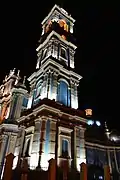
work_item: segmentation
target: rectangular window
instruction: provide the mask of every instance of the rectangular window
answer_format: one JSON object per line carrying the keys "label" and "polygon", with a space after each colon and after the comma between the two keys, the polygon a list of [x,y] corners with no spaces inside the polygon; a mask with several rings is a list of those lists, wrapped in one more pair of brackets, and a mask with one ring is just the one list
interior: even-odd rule
{"label": "rectangular window", "polygon": [[66,158],[66,156],[67,158],[69,154],[68,151],[68,140],[64,139],[62,141],[62,156]]}

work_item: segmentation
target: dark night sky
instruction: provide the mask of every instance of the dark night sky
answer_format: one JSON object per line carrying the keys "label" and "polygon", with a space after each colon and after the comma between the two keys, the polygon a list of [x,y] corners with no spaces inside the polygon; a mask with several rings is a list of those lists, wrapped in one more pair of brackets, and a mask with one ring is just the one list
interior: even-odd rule
{"label": "dark night sky", "polygon": [[3,11],[1,14],[1,32],[0,34],[1,52],[0,81],[4,78],[5,74],[15,67],[21,70],[21,75],[29,75],[35,70],[36,60],[37,59],[35,50],[38,44],[41,32],[41,22],[43,19],[49,12],[55,3],[59,4],[75,18],[76,22],[74,28],[74,36],[76,37],[78,49],[77,50],[75,59],[76,63],[76,69],[79,74],[83,76],[80,84],[79,99],[79,105],[81,109],[88,107],[93,108],[93,117],[102,121],[107,121],[110,127],[120,129],[118,124],[120,120],[119,115],[120,110],[119,109],[120,90],[119,85],[120,70],[119,66],[120,56],[119,50],[120,36],[120,13],[118,4],[103,3],[85,2],[79,1],[81,2],[74,1],[70,3],[69,1],[65,1],[62,3],[58,1],[41,2],[41,1],[29,3],[21,3],[17,2],[16,4],[11,2],[2,5],[1,7]]}

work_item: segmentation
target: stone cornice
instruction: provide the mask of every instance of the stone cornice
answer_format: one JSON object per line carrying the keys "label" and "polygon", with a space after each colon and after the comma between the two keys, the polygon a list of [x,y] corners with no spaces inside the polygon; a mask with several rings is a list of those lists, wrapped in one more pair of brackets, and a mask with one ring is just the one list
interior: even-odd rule
{"label": "stone cornice", "polygon": [[[78,82],[77,81],[77,80],[79,81],[83,77],[73,71],[69,70],[65,68],[60,64],[58,63],[60,62],[55,62],[52,58],[48,58],[48,60],[43,64],[39,70],[31,75],[28,79],[28,81],[30,81],[32,85],[34,82],[35,82],[37,77],[43,74],[43,70],[44,72],[44,74],[47,70],[51,69],[58,74],[62,75],[63,77],[63,73],[64,71],[64,75],[66,78],[70,78],[73,82],[80,83]],[[57,67],[54,67],[55,65]],[[52,66],[53,64],[54,66]]]}
{"label": "stone cornice", "polygon": [[47,44],[51,37],[54,35],[58,38],[60,39],[58,40],[60,40],[67,45],[75,49],[78,47],[76,46],[72,43],[67,41],[68,40],[64,40],[59,34],[54,31],[52,31],[47,37],[45,41],[41,44],[40,44],[36,50],[37,51],[38,51],[46,45],[44,44]]}
{"label": "stone cornice", "polygon": [[71,115],[67,113],[63,112],[60,110],[56,108],[55,108],[44,104],[40,106],[35,109],[30,113],[26,116],[23,116],[18,119],[17,118],[18,123],[19,123],[25,120],[26,119],[30,119],[30,115],[31,117],[32,115],[35,116],[42,111],[45,110],[55,113],[59,118],[60,114],[62,116],[63,115],[68,116],[69,121],[70,120],[73,119],[77,121],[77,122],[86,123],[86,119],[78,116]]}
{"label": "stone cornice", "polygon": [[62,8],[61,8],[55,4],[54,7],[53,7],[48,15],[49,16],[45,16],[47,17],[41,22],[42,26],[49,18],[53,13],[56,9],[57,10],[64,16],[68,19],[73,23],[75,22],[75,18],[74,20],[70,15],[67,15],[69,14],[64,12],[65,10],[63,12]]}
{"label": "stone cornice", "polygon": [[114,149],[112,150],[116,149],[120,150],[120,146],[116,146],[102,145],[96,143],[86,142],[85,141],[86,147],[89,146],[87,147],[94,149],[92,148],[96,148],[109,149]]}
{"label": "stone cornice", "polygon": [[0,131],[4,130],[4,132],[10,132],[17,133],[19,131],[18,126],[19,125],[9,124],[1,124],[0,127]]}

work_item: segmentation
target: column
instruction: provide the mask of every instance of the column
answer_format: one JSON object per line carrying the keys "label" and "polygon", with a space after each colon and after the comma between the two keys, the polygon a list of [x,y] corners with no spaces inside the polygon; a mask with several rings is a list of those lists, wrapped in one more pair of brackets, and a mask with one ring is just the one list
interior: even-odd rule
{"label": "column", "polygon": [[58,76],[58,72],[55,72],[54,70],[53,75],[53,81],[52,94],[52,100],[53,98],[56,102],[57,98],[57,84]]}
{"label": "column", "polygon": [[16,142],[17,138],[17,134],[15,133],[9,133],[9,139],[7,153],[9,154],[10,153],[14,154]]}
{"label": "column", "polygon": [[20,117],[22,104],[24,95],[19,93],[17,102],[15,110],[14,117],[16,119]]}
{"label": "column", "polygon": [[52,46],[52,42],[51,40],[48,44],[48,56],[52,55],[51,54]]}
{"label": "column", "polygon": [[35,129],[33,137],[32,149],[31,153],[30,162],[30,167],[31,165],[34,170],[37,166],[38,167],[39,154],[40,144],[40,138],[41,126],[41,122],[42,124],[40,117],[36,119],[35,122]]}
{"label": "column", "polygon": [[5,157],[6,153],[7,146],[8,140],[8,135],[1,135],[1,139],[0,142],[1,140],[0,154],[0,178],[1,178],[3,170],[4,162]]}
{"label": "column", "polygon": [[86,163],[86,159],[85,146],[85,141],[84,137],[85,127],[84,129],[81,125],[80,127],[80,163],[84,163],[82,162]]}
{"label": "column", "polygon": [[53,158],[54,160],[55,158],[55,152],[56,138],[56,120],[50,120],[50,141],[49,145],[50,149],[50,154],[49,159]]}
{"label": "column", "polygon": [[18,169],[19,168],[21,164],[19,163],[21,163],[21,159],[23,151],[24,140],[25,136],[25,126],[21,125],[19,129],[19,136],[17,140],[15,151],[14,153],[15,157],[13,163],[13,167],[15,168],[17,164]]}
{"label": "column", "polygon": [[108,164],[110,168],[110,173],[112,173],[112,165],[110,156],[110,152],[108,148],[107,150],[108,162]]}
{"label": "column", "polygon": [[40,68],[40,66],[41,54],[41,52],[37,55],[39,55],[38,60],[37,58],[36,69],[38,69]]}
{"label": "column", "polygon": [[80,130],[78,126],[76,127],[74,127],[74,156],[75,160],[74,158],[74,164],[79,172],[80,167],[79,169],[80,161]]}
{"label": "column", "polygon": [[54,41],[53,54],[53,58],[54,56],[57,60],[58,58],[58,41]]}
{"label": "column", "polygon": [[45,169],[48,167],[48,163],[47,165],[48,161],[46,158],[45,153],[45,144],[46,130],[46,125],[47,117],[43,116],[41,118],[41,128],[40,141],[40,145],[39,156],[38,167],[42,167],[40,168]]}
{"label": "column", "polygon": [[69,56],[70,63],[70,67],[73,68],[74,68],[74,53],[76,52],[70,49],[70,58]]}
{"label": "column", "polygon": [[48,77],[48,81],[47,85],[48,85],[47,89],[48,93],[48,99],[52,99],[52,76],[53,72],[50,68],[49,70]]}
{"label": "column", "polygon": [[74,81],[72,80],[70,81],[71,87],[71,107],[74,108],[75,108],[76,105],[75,104],[74,91]]}
{"label": "column", "polygon": [[74,92],[75,91],[74,97],[75,95],[75,109],[79,108],[78,107],[78,89],[77,88],[79,84],[76,82],[75,83],[74,90],[75,88]]}
{"label": "column", "polygon": [[48,74],[45,72],[44,76],[43,74],[44,78],[42,87],[41,98],[42,99],[47,98],[47,82]]}

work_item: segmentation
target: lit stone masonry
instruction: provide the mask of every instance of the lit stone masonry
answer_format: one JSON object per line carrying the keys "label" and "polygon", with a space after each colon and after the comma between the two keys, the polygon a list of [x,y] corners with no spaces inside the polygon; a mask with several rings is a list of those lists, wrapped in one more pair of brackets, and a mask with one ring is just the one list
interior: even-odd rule
{"label": "lit stone masonry", "polygon": [[14,154],[16,142],[18,133],[18,125],[10,124],[3,124],[1,125],[0,126],[0,133],[1,131],[0,140],[0,145],[1,143],[0,150],[0,174],[2,173],[5,161],[5,157],[6,155],[11,153]]}
{"label": "lit stone masonry", "polygon": [[68,157],[69,167],[71,167],[71,159],[72,161],[71,156],[71,134],[73,130],[73,129],[68,128],[60,126],[58,128],[58,166],[61,166],[63,160],[64,161],[66,158],[65,159],[62,155],[62,141],[65,140],[68,142]]}
{"label": "lit stone masonry", "polygon": [[46,116],[42,116],[41,119],[41,124],[42,122],[41,126],[41,130],[40,143],[40,155],[39,153],[40,158],[39,156],[40,160],[39,159],[40,162],[40,167],[45,170],[48,168],[48,154],[46,154],[45,150],[45,146],[46,138],[45,140],[46,134],[46,127],[47,117]]}
{"label": "lit stone masonry", "polygon": [[52,95],[51,94],[52,98],[51,99],[57,100],[57,84],[58,76],[58,72],[54,71],[53,74],[53,82]]}
{"label": "lit stone masonry", "polygon": [[82,162],[86,163],[85,147],[84,133],[85,129],[80,126],[76,126],[75,128],[74,126],[74,138],[75,136],[74,142],[74,146],[75,160],[77,170],[79,171],[80,167],[80,165]]}
{"label": "lit stone masonry", "polygon": [[19,133],[18,134],[15,148],[14,155],[15,157],[13,161],[13,168],[14,170],[17,166],[19,169],[20,166],[21,158],[23,154],[22,150],[23,150],[24,143],[25,133],[25,126],[21,125],[20,125],[19,129]]}
{"label": "lit stone masonry", "polygon": [[40,117],[39,116],[36,120],[35,118],[35,125],[33,137],[32,148],[31,153],[30,164],[32,169],[36,169],[34,168],[38,167],[39,156],[40,150],[40,142],[41,128],[42,122]]}
{"label": "lit stone masonry", "polygon": [[82,162],[86,163],[86,159],[85,146],[85,138],[84,136],[85,130],[86,129],[81,126],[80,127],[80,165]]}
{"label": "lit stone masonry", "polygon": [[78,83],[77,83],[73,80],[71,78],[70,84],[71,82],[71,107],[77,109],[78,107],[78,94],[77,89]]}
{"label": "lit stone masonry", "polygon": [[50,151],[49,152],[49,159],[53,158],[54,160],[55,158],[55,153],[56,139],[56,120],[51,118],[50,119],[50,134],[49,147]]}

